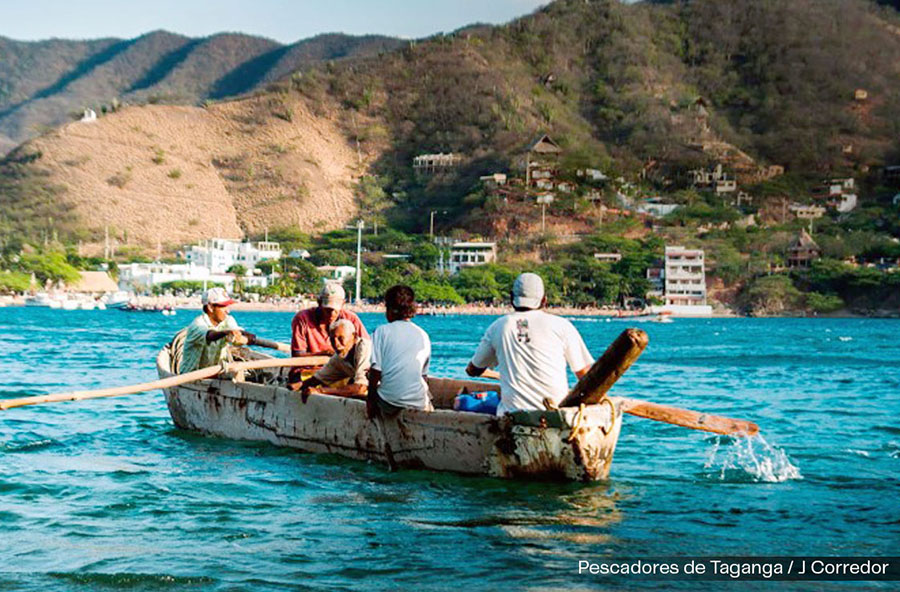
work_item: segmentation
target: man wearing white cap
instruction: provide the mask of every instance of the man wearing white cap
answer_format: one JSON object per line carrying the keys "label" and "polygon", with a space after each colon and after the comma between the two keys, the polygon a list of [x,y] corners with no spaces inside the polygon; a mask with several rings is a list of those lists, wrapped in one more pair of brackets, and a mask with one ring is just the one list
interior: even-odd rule
{"label": "man wearing white cap", "polygon": [[514,282],[511,297],[515,312],[496,320],[486,331],[466,371],[470,376],[481,376],[488,367],[497,367],[501,378],[501,401],[497,411],[498,415],[520,410],[546,410],[544,399],[557,405],[567,394],[569,389],[566,371],[566,363],[579,378],[588,371],[593,360],[582,338],[572,323],[564,318],[549,314],[541,310],[546,304],[542,279],[534,273],[522,273]]}
{"label": "man wearing white cap", "polygon": [[181,374],[221,363],[227,354],[226,345],[246,345],[255,343],[255,336],[241,329],[236,321],[229,315],[228,308],[234,302],[223,288],[215,287],[204,292],[201,299],[204,311],[187,327],[181,361],[178,369]]}

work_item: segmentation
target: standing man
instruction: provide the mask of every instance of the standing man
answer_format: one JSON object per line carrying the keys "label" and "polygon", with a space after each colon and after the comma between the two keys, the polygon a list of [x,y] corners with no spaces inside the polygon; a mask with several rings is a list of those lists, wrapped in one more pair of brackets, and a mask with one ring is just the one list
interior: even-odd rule
{"label": "standing man", "polygon": [[385,300],[387,324],[381,326],[375,331],[373,339],[371,367],[369,375],[369,391],[367,399],[369,416],[373,417],[377,407],[386,414],[393,415],[406,408],[432,411],[433,407],[426,379],[431,355],[431,344],[427,333],[410,320],[416,315],[415,294],[409,286],[395,285],[386,291]]}
{"label": "standing man", "polygon": [[256,339],[255,335],[242,330],[233,317],[229,315],[228,307],[234,303],[223,288],[215,287],[204,292],[201,299],[204,311],[186,329],[179,369],[179,373],[185,373],[221,363],[227,355],[227,344],[246,345],[255,343]]}
{"label": "standing man", "polygon": [[501,379],[501,400],[497,411],[498,415],[521,410],[543,410],[547,408],[546,402],[555,406],[567,395],[569,389],[566,368],[566,363],[579,378],[589,370],[593,360],[583,340],[574,325],[568,320],[539,310],[546,305],[543,282],[536,273],[522,273],[514,282],[511,297],[515,312],[502,317],[489,326],[466,370],[470,376],[481,376],[488,367],[498,367]]}

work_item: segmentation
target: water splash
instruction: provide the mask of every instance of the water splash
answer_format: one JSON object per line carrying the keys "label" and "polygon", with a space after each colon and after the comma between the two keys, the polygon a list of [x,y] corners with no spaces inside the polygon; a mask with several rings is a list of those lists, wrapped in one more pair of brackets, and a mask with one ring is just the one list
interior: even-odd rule
{"label": "water splash", "polygon": [[761,434],[753,437],[739,437],[719,436],[715,437],[713,447],[704,466],[707,478],[725,482],[761,482],[774,483],[803,478],[798,467],[791,462],[786,453],[782,449],[767,442]]}

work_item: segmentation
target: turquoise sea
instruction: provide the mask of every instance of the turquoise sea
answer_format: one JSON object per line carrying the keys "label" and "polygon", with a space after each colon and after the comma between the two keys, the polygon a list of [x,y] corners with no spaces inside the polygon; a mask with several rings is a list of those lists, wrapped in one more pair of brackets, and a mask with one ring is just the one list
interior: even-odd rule
{"label": "turquoise sea", "polygon": [[[523,483],[420,471],[392,472],[383,466],[189,434],[173,428],[161,392],[0,411],[0,589],[29,590],[460,590],[696,588],[698,583],[644,582],[577,574],[577,561],[674,556],[853,555],[900,556],[900,321],[817,319],[679,319],[671,324],[642,323],[651,340],[647,351],[614,389],[615,393],[757,421],[765,439],[735,441],[626,415],[609,482],[594,484]],[[197,314],[183,310],[173,317],[142,313],[0,308],[0,397],[115,386],[155,379],[154,358],[159,347]],[[433,338],[433,374],[459,377],[490,317],[425,317],[416,320]],[[288,340],[290,313],[236,313],[240,324],[266,338]],[[573,318],[595,357],[627,326],[625,322]],[[785,583],[788,588],[809,590],[896,589],[896,583]],[[362,315],[370,331],[384,321],[379,315]],[[741,583],[741,589],[770,589],[771,583]]]}

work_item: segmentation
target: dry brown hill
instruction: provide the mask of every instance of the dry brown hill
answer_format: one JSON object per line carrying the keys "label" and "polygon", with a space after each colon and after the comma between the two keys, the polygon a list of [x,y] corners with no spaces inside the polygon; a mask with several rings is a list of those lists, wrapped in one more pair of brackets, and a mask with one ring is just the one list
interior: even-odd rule
{"label": "dry brown hill", "polygon": [[31,166],[45,176],[45,183],[60,188],[55,208],[73,214],[91,252],[101,251],[105,226],[119,243],[152,247],[158,242],[173,247],[211,236],[240,237],[245,233],[292,224],[309,231],[329,230],[344,225],[356,212],[352,188],[361,165],[357,154],[327,117],[314,117],[300,98],[274,97],[252,98],[203,108],[178,106],[130,107],[92,123],[74,122],[27,144],[20,152],[38,156]]}

